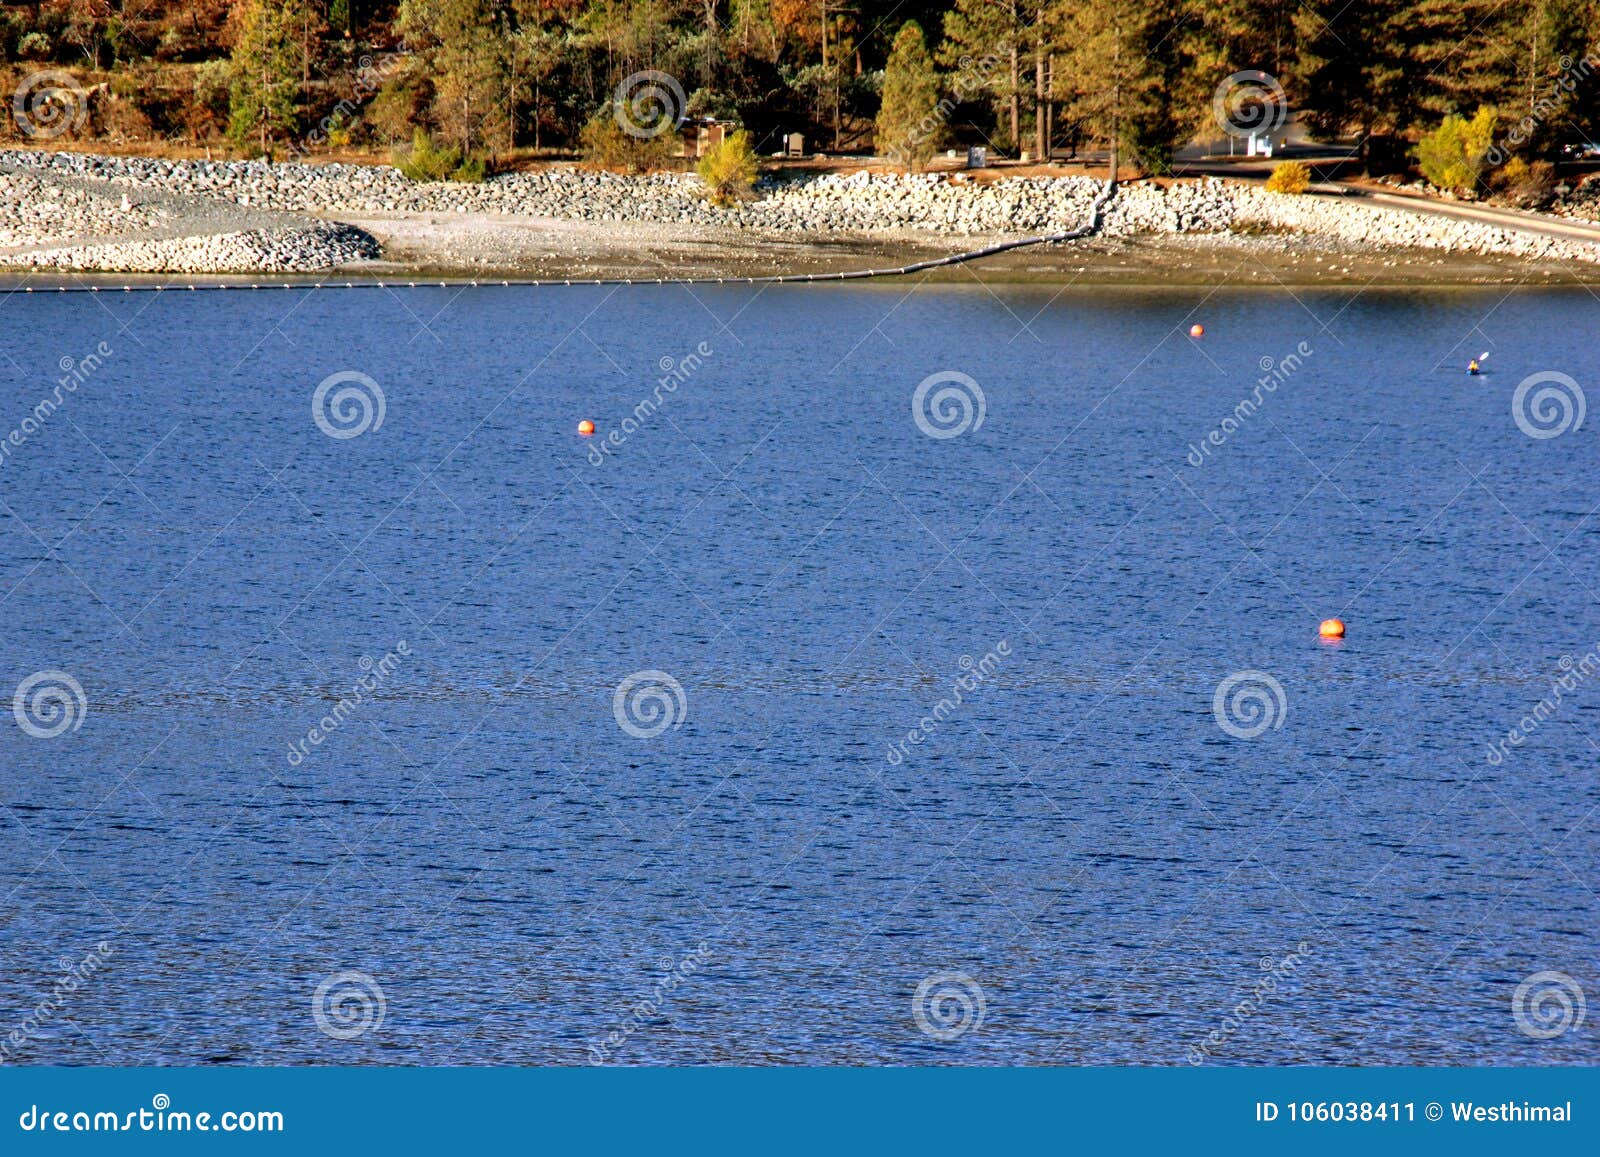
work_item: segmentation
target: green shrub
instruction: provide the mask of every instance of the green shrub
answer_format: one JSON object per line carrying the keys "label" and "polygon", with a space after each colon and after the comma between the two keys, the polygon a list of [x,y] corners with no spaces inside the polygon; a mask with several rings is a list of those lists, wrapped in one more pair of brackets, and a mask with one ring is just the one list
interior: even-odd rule
{"label": "green shrub", "polygon": [[584,126],[580,135],[585,161],[597,168],[632,174],[647,172],[665,166],[672,156],[677,138],[670,130],[643,137],[626,132],[619,123],[612,107],[608,106],[598,111]]}
{"label": "green shrub", "polygon": [[421,117],[430,97],[425,85],[413,81],[409,75],[402,74],[386,81],[367,106],[363,119],[377,138],[389,144],[398,144],[412,134],[414,126]]}
{"label": "green shrub", "polygon": [[168,27],[162,33],[157,43],[154,55],[160,60],[169,62],[179,59],[185,50],[186,44],[183,32],[175,27]]}
{"label": "green shrub", "polygon": [[1493,143],[1495,120],[1493,110],[1481,107],[1471,121],[1453,115],[1447,116],[1434,131],[1425,135],[1416,146],[1415,155],[1424,177],[1438,189],[1476,192],[1484,167],[1484,160]]}
{"label": "green shrub", "polygon": [[1276,165],[1268,179],[1266,186],[1269,191],[1285,194],[1303,194],[1310,185],[1311,172],[1308,166],[1301,162],[1290,160]]}
{"label": "green shrub", "polygon": [[1522,157],[1512,157],[1503,166],[1489,174],[1488,183],[1494,191],[1524,208],[1545,208],[1552,199],[1555,182],[1554,166],[1546,161],[1536,161],[1531,165]]}
{"label": "green shrub", "polygon": [[443,181],[459,166],[461,159],[459,150],[450,148],[439,148],[435,146],[429,133],[420,126],[414,129],[411,147],[406,151],[396,150],[394,157],[394,165],[407,179],[419,182],[430,182]]}
{"label": "green shrub", "polygon": [[1531,170],[1526,160],[1521,157],[1514,156],[1490,176],[1490,184],[1499,191],[1510,191],[1528,179]]}
{"label": "green shrub", "polygon": [[22,35],[18,40],[17,49],[18,55],[26,59],[39,60],[47,60],[53,51],[50,39],[45,33],[37,31],[30,31]]}
{"label": "green shrub", "polygon": [[450,180],[461,183],[482,183],[488,175],[487,166],[484,160],[480,158],[466,157],[449,175]]}
{"label": "green shrub", "polygon": [[225,58],[198,64],[190,73],[191,89],[180,110],[180,119],[191,139],[198,140],[213,133],[227,122],[229,111],[231,72],[231,63]]}
{"label": "green shrub", "polygon": [[740,129],[728,135],[698,162],[697,172],[707,188],[708,194],[715,204],[725,205],[752,198],[753,184],[759,172],[759,164],[748,131]]}
{"label": "green shrub", "polygon": [[462,156],[461,150],[454,147],[437,147],[426,129],[419,127],[414,130],[411,147],[404,153],[397,151],[394,157],[394,165],[407,179],[418,182],[434,182],[448,180],[466,182],[482,182],[486,176],[486,164],[480,159]]}

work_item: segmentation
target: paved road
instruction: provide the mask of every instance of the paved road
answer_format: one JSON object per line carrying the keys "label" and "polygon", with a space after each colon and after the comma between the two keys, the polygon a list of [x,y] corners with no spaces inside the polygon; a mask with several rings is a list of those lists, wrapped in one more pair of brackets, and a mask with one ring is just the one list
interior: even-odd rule
{"label": "paved road", "polygon": [[[1543,214],[1525,212],[1492,206],[1434,199],[1416,194],[1374,191],[1369,187],[1338,180],[1314,183],[1313,192],[1354,197],[1370,203],[1420,214],[1474,221],[1544,236],[1595,243],[1600,243],[1600,225]],[[1179,174],[1187,176],[1215,176],[1248,181],[1264,181],[1275,164],[1286,158],[1281,156],[1272,160],[1233,161],[1219,157],[1197,157],[1177,167]],[[1323,153],[1313,150],[1298,151],[1291,148],[1288,155],[1292,158],[1323,164],[1347,158],[1342,150]]]}
{"label": "paved road", "polygon": [[1413,195],[1371,192],[1348,185],[1338,186],[1369,202],[1422,214],[1476,221],[1515,230],[1564,239],[1600,243],[1600,225],[1550,216],[1475,204],[1440,201]]}

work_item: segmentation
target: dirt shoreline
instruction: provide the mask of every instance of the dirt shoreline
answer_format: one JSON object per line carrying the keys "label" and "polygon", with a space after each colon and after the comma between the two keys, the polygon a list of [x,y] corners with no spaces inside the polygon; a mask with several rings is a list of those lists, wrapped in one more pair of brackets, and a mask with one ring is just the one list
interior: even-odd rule
{"label": "dirt shoreline", "polygon": [[[743,229],[472,214],[399,212],[366,214],[342,212],[326,216],[365,230],[382,242],[385,260],[346,267],[340,272],[445,279],[705,279],[840,272],[898,267],[969,251],[1017,237],[1013,234],[951,236],[916,230],[822,236]],[[1560,285],[1600,285],[1600,265],[1436,250],[1365,247],[1313,234],[1219,232],[1096,238],[1030,247],[911,275],[920,280],[942,283],[1022,283],[1188,287],[1210,286],[1299,288]]]}
{"label": "dirt shoreline", "polygon": [[[905,232],[894,236],[846,234],[822,238],[725,230],[498,216],[419,213],[362,214],[340,213],[325,216],[369,232],[383,244],[383,259],[355,262],[319,274],[157,274],[0,270],[0,289],[73,285],[342,283],[347,281],[662,280],[740,278],[795,274],[823,274],[898,267],[966,251],[1006,238],[958,238]],[[1261,237],[1224,233],[1092,239],[1036,246],[893,279],[942,284],[1031,284],[1084,287],[1277,289],[1384,288],[1397,289],[1600,285],[1600,266],[1431,250],[1364,250],[1313,235]]]}

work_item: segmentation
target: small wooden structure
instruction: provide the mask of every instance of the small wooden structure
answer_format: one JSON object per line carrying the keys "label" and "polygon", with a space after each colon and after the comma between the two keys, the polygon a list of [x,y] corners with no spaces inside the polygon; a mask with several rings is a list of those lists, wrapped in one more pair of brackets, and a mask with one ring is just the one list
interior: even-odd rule
{"label": "small wooden structure", "polygon": [[681,125],[682,156],[692,159],[705,156],[739,126],[736,122],[707,117],[687,120]]}

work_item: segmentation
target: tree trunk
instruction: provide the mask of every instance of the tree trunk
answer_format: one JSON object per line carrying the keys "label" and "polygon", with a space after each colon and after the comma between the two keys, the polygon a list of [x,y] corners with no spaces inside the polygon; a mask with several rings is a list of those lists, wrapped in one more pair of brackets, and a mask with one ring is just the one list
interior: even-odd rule
{"label": "tree trunk", "polygon": [[1045,123],[1045,145],[1038,156],[1047,166],[1050,161],[1051,150],[1056,146],[1056,54],[1050,53],[1045,59],[1045,105],[1041,114]]}
{"label": "tree trunk", "polygon": [[705,30],[707,42],[702,83],[708,87],[712,85],[714,79],[716,44],[718,25],[716,14],[717,0],[704,0]]}
{"label": "tree trunk", "polygon": [[1044,157],[1047,143],[1045,118],[1047,57],[1042,32],[1037,34],[1035,58],[1035,157]]}
{"label": "tree trunk", "polygon": [[1017,45],[1013,42],[1010,46],[1009,60],[1010,68],[1009,114],[1011,143],[1013,148],[1020,148],[1020,61]]}
{"label": "tree trunk", "polygon": [[270,95],[267,66],[263,58],[261,85],[262,83],[262,101],[260,123],[260,145],[263,156],[266,155],[267,132],[268,124]]}
{"label": "tree trunk", "polygon": [[1112,185],[1116,184],[1119,169],[1120,119],[1120,80],[1121,75],[1120,62],[1122,42],[1120,24],[1113,29],[1115,34],[1112,75],[1120,79],[1113,85],[1112,117],[1108,163],[1108,180]]}

